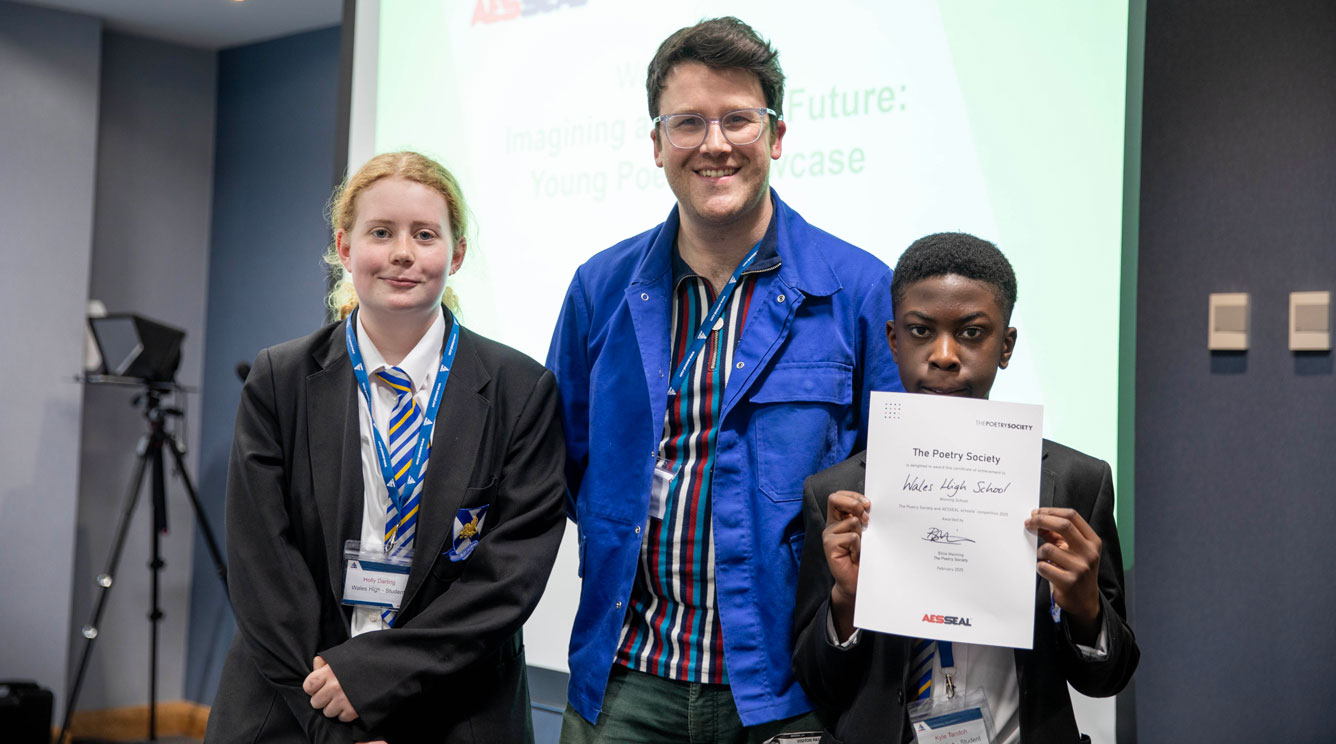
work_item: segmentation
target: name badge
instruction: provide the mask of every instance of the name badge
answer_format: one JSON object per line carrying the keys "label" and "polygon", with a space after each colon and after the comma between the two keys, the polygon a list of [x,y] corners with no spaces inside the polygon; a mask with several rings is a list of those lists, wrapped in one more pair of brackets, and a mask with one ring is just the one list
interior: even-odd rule
{"label": "name badge", "polygon": [[948,700],[932,699],[912,704],[908,709],[916,744],[988,744],[993,741],[992,716],[985,695],[981,689],[975,689],[966,694]]}
{"label": "name badge", "polygon": [[382,552],[361,552],[359,541],[349,541],[345,547],[346,568],[342,604],[395,610],[399,609],[408,583],[412,554],[411,549],[404,555],[387,556]]}

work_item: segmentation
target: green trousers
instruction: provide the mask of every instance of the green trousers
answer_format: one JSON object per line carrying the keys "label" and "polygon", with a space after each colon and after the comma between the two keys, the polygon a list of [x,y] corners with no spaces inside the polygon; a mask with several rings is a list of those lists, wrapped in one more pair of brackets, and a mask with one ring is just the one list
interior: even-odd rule
{"label": "green trousers", "polygon": [[749,727],[743,726],[728,685],[679,682],[615,665],[610,675],[597,725],[588,724],[568,703],[564,713],[560,744],[763,744],[777,735],[812,731],[818,737],[822,727],[814,714],[810,713],[784,720]]}

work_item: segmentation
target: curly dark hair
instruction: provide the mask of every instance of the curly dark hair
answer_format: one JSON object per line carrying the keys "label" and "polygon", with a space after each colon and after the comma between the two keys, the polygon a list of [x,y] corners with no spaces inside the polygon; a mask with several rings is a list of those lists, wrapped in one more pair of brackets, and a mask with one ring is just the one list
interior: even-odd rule
{"label": "curly dark hair", "polygon": [[925,279],[952,274],[987,283],[993,287],[996,300],[1008,325],[1017,299],[1017,280],[1011,264],[995,244],[969,234],[956,232],[943,232],[925,236],[917,240],[906,249],[897,262],[891,284],[892,311],[898,315],[898,307],[909,285]]}
{"label": "curly dark hair", "polygon": [[715,69],[738,68],[752,72],[758,77],[767,106],[781,115],[784,92],[784,74],[778,61],[778,52],[751,27],[737,18],[729,16],[700,21],[696,25],[680,29],[663,41],[648,67],[646,84],[650,118],[659,117],[658,104],[668,76],[674,66],[681,62],[696,61]]}

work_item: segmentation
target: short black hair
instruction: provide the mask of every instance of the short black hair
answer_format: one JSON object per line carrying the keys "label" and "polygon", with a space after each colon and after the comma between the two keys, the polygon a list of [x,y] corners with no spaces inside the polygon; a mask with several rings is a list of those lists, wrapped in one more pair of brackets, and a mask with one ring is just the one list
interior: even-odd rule
{"label": "short black hair", "polygon": [[906,249],[897,262],[891,284],[892,312],[898,315],[898,307],[910,285],[921,280],[952,274],[983,282],[992,286],[1005,323],[1009,324],[1012,312],[1017,299],[1017,280],[1011,264],[995,244],[972,235],[958,232],[943,232],[925,236],[917,240]]}
{"label": "short black hair", "polygon": [[659,100],[667,78],[673,67],[682,62],[700,62],[713,69],[739,68],[754,73],[758,78],[767,107],[782,115],[785,77],[778,59],[778,52],[750,26],[736,17],[729,16],[704,20],[693,26],[681,28],[663,41],[648,67],[646,83],[650,118],[655,118],[663,112],[658,111]]}

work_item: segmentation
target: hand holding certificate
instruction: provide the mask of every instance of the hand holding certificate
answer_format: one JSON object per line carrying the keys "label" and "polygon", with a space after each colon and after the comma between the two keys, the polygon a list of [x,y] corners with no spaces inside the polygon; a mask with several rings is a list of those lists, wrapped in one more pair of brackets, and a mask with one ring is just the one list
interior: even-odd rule
{"label": "hand holding certificate", "polygon": [[865,492],[875,511],[863,534],[854,621],[856,627],[914,637],[1023,648],[1032,646],[1035,592],[1036,534],[1025,528],[1025,521],[1039,504],[1042,415],[1041,406],[901,393],[872,393]]}

